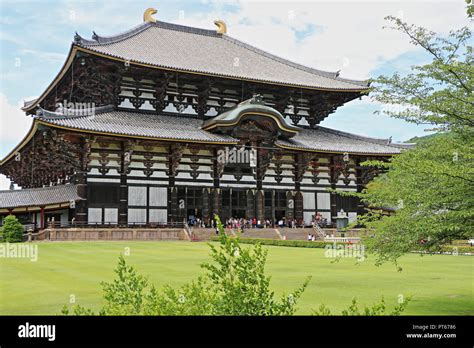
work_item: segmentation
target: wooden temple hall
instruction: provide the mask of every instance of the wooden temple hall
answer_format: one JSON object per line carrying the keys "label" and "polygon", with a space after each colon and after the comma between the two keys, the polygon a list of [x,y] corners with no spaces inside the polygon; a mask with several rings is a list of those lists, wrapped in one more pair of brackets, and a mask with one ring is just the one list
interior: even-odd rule
{"label": "wooden temple hall", "polygon": [[340,106],[364,95],[369,87],[368,82],[342,78],[338,72],[327,72],[304,66],[278,57],[229,36],[224,22],[216,21],[217,30],[208,30],[162,22],[152,17],[156,10],[145,11],[143,23],[118,35],[105,37],[93,32],[91,40],[75,34],[67,59],[56,77],[38,98],[25,103],[23,110],[34,119],[32,127],[21,142],[0,162],[0,172],[22,189],[0,191],[0,215],[15,214],[43,229],[49,219],[65,224],[139,226],[170,225],[183,222],[194,216],[208,224],[215,212],[224,219],[231,217],[264,220],[295,220],[298,225],[309,225],[317,212],[331,224],[341,209],[348,213],[350,221],[365,210],[356,199],[328,192],[328,188],[360,192],[375,172],[359,164],[368,159],[386,159],[401,152],[403,145],[392,144],[390,140],[369,138],[322,127],[320,123]]}

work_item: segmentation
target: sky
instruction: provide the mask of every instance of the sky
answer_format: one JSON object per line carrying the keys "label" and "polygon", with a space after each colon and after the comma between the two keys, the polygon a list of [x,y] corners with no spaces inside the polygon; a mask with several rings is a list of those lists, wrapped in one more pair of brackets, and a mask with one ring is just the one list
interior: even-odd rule
{"label": "sky", "polygon": [[[88,39],[93,31],[102,36],[110,36],[127,30],[141,23],[144,10],[150,7],[157,8],[156,20],[215,30],[214,20],[221,19],[226,22],[228,35],[279,56],[318,69],[332,71],[341,70],[341,77],[356,79],[366,79],[397,72],[408,73],[411,66],[427,63],[429,58],[418,48],[412,46],[406,36],[389,28],[384,16],[393,15],[441,34],[468,24],[464,0],[348,1],[314,1],[262,0],[258,1],[192,0],[157,1],[123,0],[106,1],[80,0],[46,1],[0,0],[0,158],[4,157],[26,135],[32,120],[20,110],[24,100],[30,100],[40,95],[60,70],[66,58],[75,32]],[[384,138],[392,137],[394,141],[405,141],[413,137],[427,134],[426,128],[373,113],[384,107],[368,97],[347,103],[323,121],[321,125],[366,136]],[[0,174],[0,189],[8,189],[9,181]]]}

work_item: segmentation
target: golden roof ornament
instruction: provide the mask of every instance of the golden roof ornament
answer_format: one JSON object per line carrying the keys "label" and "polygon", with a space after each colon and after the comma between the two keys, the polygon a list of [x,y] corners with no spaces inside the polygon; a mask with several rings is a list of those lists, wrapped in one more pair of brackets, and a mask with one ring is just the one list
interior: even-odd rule
{"label": "golden roof ornament", "polygon": [[149,8],[145,10],[143,16],[143,21],[146,22],[156,22],[157,20],[151,16],[157,13],[157,10],[153,8]]}
{"label": "golden roof ornament", "polygon": [[227,32],[227,27],[224,21],[220,20],[217,20],[213,22],[217,27],[217,33],[220,34],[226,34]]}

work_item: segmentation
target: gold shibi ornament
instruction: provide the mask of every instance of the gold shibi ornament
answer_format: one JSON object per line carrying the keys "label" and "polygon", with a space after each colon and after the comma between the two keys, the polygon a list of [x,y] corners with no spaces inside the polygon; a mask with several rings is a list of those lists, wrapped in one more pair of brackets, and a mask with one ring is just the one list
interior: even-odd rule
{"label": "gold shibi ornament", "polygon": [[224,21],[220,20],[217,20],[213,22],[217,27],[217,33],[220,34],[226,34],[227,32],[227,27]]}
{"label": "gold shibi ornament", "polygon": [[157,10],[153,8],[149,8],[145,10],[143,16],[143,21],[146,22],[156,22],[157,20],[151,16],[157,13]]}

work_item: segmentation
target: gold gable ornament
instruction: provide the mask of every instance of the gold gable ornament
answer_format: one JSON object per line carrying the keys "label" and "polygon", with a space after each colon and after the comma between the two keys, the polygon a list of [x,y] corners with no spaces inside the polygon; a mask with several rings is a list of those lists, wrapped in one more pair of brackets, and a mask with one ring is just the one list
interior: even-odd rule
{"label": "gold gable ornament", "polygon": [[145,10],[143,16],[143,21],[146,22],[152,22],[152,23],[157,21],[156,19],[151,16],[157,13],[157,10],[153,8],[149,8]]}
{"label": "gold gable ornament", "polygon": [[227,32],[227,27],[224,21],[220,20],[217,20],[213,22],[217,27],[217,33],[220,34],[226,34]]}

